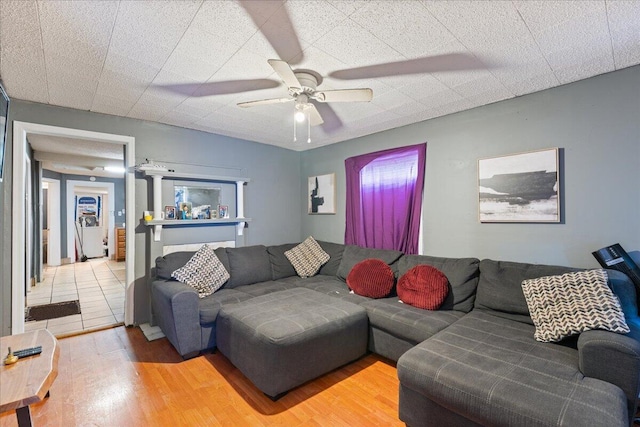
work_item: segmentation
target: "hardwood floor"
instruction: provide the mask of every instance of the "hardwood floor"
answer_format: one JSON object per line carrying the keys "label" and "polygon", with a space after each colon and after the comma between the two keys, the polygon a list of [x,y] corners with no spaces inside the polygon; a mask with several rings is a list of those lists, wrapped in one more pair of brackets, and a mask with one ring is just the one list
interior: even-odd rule
{"label": "hardwood floor", "polygon": [[[118,327],[97,332],[60,339],[59,375],[50,390],[51,396],[43,402],[32,406],[31,412],[35,426],[269,426],[306,427],[329,426],[405,426],[398,420],[398,381],[394,363],[375,355],[370,355],[291,391],[277,402],[273,402],[259,391],[220,353],[204,355],[184,362],[165,338],[148,343],[139,328]],[[0,427],[17,426],[15,412],[0,415]]]}

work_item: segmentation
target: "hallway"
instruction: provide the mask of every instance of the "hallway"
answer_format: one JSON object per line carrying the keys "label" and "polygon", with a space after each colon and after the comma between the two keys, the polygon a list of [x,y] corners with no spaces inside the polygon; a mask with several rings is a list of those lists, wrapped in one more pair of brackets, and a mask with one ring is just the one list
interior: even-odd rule
{"label": "hallway", "polygon": [[30,331],[35,329],[46,328],[53,334],[59,337],[120,324],[124,321],[125,269],[125,263],[112,261],[105,258],[97,258],[82,262],[55,267],[45,266],[42,282],[34,286],[26,298],[29,306],[76,300],[80,301],[81,314],[40,321],[25,322],[25,331]]}

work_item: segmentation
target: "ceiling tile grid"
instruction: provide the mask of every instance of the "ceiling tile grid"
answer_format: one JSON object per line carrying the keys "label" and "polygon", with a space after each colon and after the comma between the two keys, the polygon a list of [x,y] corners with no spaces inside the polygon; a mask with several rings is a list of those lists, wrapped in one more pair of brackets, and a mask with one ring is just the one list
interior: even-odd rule
{"label": "ceiling tile grid", "polygon": [[[330,144],[573,82],[640,63],[640,1],[615,0],[569,1],[542,0],[478,1],[377,0],[373,1],[324,0],[241,0],[63,1],[1,0],[0,5],[0,77],[11,97],[61,106],[159,122],[299,150]],[[306,144],[306,126],[299,126],[298,142],[293,142],[294,102],[239,108],[236,103],[289,96],[289,92],[267,59],[287,59],[293,69],[312,69],[324,78],[318,90],[372,88],[374,96],[371,103],[329,103],[316,106],[326,123],[311,130],[312,144]]]}

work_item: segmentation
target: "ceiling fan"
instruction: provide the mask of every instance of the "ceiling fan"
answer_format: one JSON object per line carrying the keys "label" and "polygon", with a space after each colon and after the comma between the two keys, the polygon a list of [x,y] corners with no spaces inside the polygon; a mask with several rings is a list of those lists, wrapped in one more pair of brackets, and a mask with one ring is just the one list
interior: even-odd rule
{"label": "ceiling fan", "polygon": [[301,122],[308,118],[310,126],[322,125],[324,121],[317,108],[311,101],[316,101],[321,103],[336,102],[370,102],[373,96],[373,91],[369,88],[343,89],[337,90],[316,90],[322,82],[322,76],[313,70],[300,69],[294,71],[287,62],[271,58],[268,62],[288,88],[289,97],[258,100],[238,103],[237,105],[244,108],[263,105],[295,102],[295,115],[296,121]]}

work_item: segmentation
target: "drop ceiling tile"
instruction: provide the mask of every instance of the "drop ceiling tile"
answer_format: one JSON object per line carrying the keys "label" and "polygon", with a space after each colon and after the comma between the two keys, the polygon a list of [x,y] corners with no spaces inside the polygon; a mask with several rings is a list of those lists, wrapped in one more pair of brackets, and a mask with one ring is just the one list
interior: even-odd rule
{"label": "drop ceiling tile", "polygon": [[397,85],[398,90],[414,99],[418,100],[450,89],[441,82],[430,75],[427,75],[417,82],[401,86]]}
{"label": "drop ceiling tile", "polygon": [[613,46],[615,65],[616,69],[627,67],[640,63],[640,2],[636,1],[606,1],[607,13],[611,35],[611,41]]}
{"label": "drop ceiling tile", "polygon": [[409,58],[413,58],[426,55],[439,46],[450,43],[455,40],[454,36],[441,24],[434,18],[424,6],[422,2],[410,1],[375,1],[368,4],[351,15],[350,18],[368,30],[397,51]]}
{"label": "drop ceiling tile", "polygon": [[444,105],[449,104],[453,102],[461,101],[464,99],[461,95],[456,92],[452,90],[447,88],[439,92],[433,93],[423,97],[417,99],[420,103],[424,104],[428,109],[433,108],[437,108]]}
{"label": "drop ceiling tile", "polygon": [[360,9],[366,6],[369,2],[369,0],[328,0],[326,1],[347,16],[349,16]]}
{"label": "drop ceiling tile", "polygon": [[559,82],[555,74],[549,70],[545,73],[541,73],[537,75],[529,75],[527,78],[518,80],[504,85],[510,92],[517,96],[544,90],[551,87],[557,86]]}
{"label": "drop ceiling tile", "polygon": [[[165,103],[145,103],[139,101],[133,106],[127,115],[127,117],[135,118],[143,120],[158,121],[173,107]],[[145,99],[144,101],[149,101],[149,99]]]}
{"label": "drop ceiling tile", "polygon": [[3,52],[19,53],[23,53],[27,56],[34,56],[35,53],[42,53],[42,48],[40,36],[40,29],[38,25],[38,18],[37,5],[35,1],[26,1],[20,0],[14,1],[4,0],[0,2],[0,39]]}
{"label": "drop ceiling tile", "polygon": [[407,59],[390,47],[361,26],[353,21],[347,20],[319,39],[314,45],[323,51],[336,58],[350,67],[358,67],[388,62],[404,60]]}
{"label": "drop ceiling tile", "polygon": [[478,93],[471,95],[466,97],[472,104],[477,106],[481,105],[485,105],[493,103],[514,97],[514,95],[504,88],[496,88],[496,89]]}
{"label": "drop ceiling tile", "polygon": [[123,117],[127,115],[131,108],[132,108],[133,104],[126,103],[119,100],[117,100],[118,102],[114,104],[110,103],[111,102],[103,103],[103,98],[95,97],[91,109],[91,111],[98,113],[108,114]]}
{"label": "drop ceiling tile", "polygon": [[612,71],[611,57],[608,55],[603,56],[605,57],[593,58],[589,60],[583,60],[578,64],[559,69],[554,70],[555,74],[560,82],[564,84],[583,79],[596,75]]}
{"label": "drop ceiling tile", "polygon": [[396,90],[391,90],[375,98],[372,102],[382,108],[386,111],[392,113],[392,116],[396,114],[402,115],[407,111],[415,112],[424,110],[426,107],[412,98],[403,93]]}
{"label": "drop ceiling tile", "polygon": [[163,69],[177,74],[184,75],[195,81],[203,82],[210,78],[221,66],[231,58],[238,48],[228,43],[220,43],[216,36],[192,26],[187,31],[169,58]]}
{"label": "drop ceiling tile", "polygon": [[[281,59],[287,61],[292,65],[296,65],[302,57],[306,56],[306,51],[303,55],[303,50],[307,49],[311,45],[306,41],[300,39],[291,26],[281,26],[269,20],[262,28],[262,31],[257,31],[242,48],[258,55],[266,59]],[[265,36],[263,32],[269,35],[270,38],[277,41],[277,50]]]}
{"label": "drop ceiling tile", "polygon": [[520,13],[530,29],[541,51],[554,70],[579,65],[585,58],[602,57],[608,56],[610,60],[609,70],[613,70],[613,58],[611,50],[605,4],[601,2],[558,2],[528,1],[516,3]]}
{"label": "drop ceiling tile", "polygon": [[52,104],[75,109],[89,111],[92,105],[94,94],[94,90],[81,89],[82,86],[86,87],[90,85],[90,83],[71,80],[67,80],[65,81],[57,81],[56,84],[49,87],[49,102]]}
{"label": "drop ceiling tile", "polygon": [[98,68],[102,66],[109,43],[118,6],[116,2],[98,2],[90,1],[56,2],[50,1],[39,3],[39,18],[42,31],[42,38],[48,62],[59,56],[66,57],[69,62],[81,61],[85,63],[96,63]]}
{"label": "drop ceiling tile", "polygon": [[[233,47],[238,48],[248,41],[259,29],[238,1],[205,1],[202,5],[193,19],[190,27],[207,32],[219,39],[221,43],[231,44]],[[273,14],[280,5],[278,2],[264,1],[258,2],[250,2],[249,7],[259,15],[259,20],[257,25],[263,25],[267,18]]]}
{"label": "drop ceiling tile", "polygon": [[22,57],[15,57],[15,53],[6,52],[3,50],[0,54],[0,76],[7,91],[10,97],[25,100],[44,103],[49,103],[49,96],[47,83],[46,72],[43,58],[40,62]]}
{"label": "drop ceiling tile", "polygon": [[[346,15],[330,4],[324,1],[293,0],[285,3],[283,7],[287,10],[290,21],[293,25],[293,28],[299,39],[309,43],[313,43],[321,37],[326,34],[339,24],[347,19]],[[289,24],[282,19],[286,15],[275,13],[269,19],[274,25],[283,26]]]}
{"label": "drop ceiling tile", "polygon": [[167,60],[185,32],[201,2],[197,1],[182,1],[178,2],[156,1],[137,2],[133,1],[121,2],[113,33],[109,50],[121,55],[160,69]]}
{"label": "drop ceiling tile", "polygon": [[473,96],[488,92],[503,92],[505,96],[508,95],[512,95],[498,79],[487,71],[486,73],[479,74],[477,78],[467,82],[453,87],[452,89],[464,97],[473,97]]}

